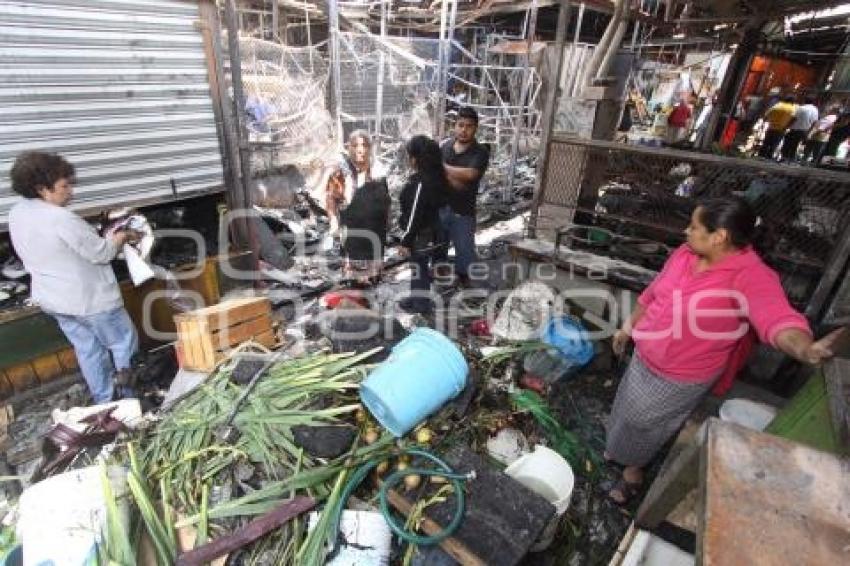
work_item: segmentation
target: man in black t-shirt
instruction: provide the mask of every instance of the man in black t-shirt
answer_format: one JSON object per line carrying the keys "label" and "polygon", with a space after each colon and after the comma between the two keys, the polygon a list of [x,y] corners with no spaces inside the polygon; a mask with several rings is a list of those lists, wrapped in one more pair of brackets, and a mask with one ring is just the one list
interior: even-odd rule
{"label": "man in black t-shirt", "polygon": [[474,108],[464,107],[459,110],[453,138],[444,142],[441,146],[445,171],[449,184],[445,197],[446,205],[440,210],[440,219],[446,238],[450,240],[455,249],[455,268],[461,284],[468,285],[469,281],[468,271],[470,264],[476,261],[475,236],[476,222],[476,200],[479,184],[487,168],[489,160],[489,149],[475,140],[478,124],[478,116]]}

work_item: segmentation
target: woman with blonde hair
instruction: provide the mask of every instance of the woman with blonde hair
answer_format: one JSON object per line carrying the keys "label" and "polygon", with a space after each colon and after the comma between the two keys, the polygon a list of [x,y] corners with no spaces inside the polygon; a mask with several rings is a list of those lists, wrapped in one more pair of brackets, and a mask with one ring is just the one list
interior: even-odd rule
{"label": "woman with blonde hair", "polygon": [[356,130],[349,135],[347,154],[343,154],[341,161],[328,180],[326,198],[326,208],[331,220],[331,232],[339,234],[346,263],[346,273],[360,279],[371,279],[379,274],[382,263],[391,203],[384,172],[379,164],[373,164],[371,156],[371,141],[368,133],[362,130]]}

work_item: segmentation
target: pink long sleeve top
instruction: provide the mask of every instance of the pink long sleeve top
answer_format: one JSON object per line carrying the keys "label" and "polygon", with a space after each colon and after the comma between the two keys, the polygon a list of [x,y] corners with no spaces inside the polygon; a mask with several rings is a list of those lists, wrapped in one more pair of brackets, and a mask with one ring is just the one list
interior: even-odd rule
{"label": "pink long sleeve top", "polygon": [[725,393],[749,353],[753,329],[759,339],[775,347],[777,335],[784,329],[796,328],[811,334],[807,320],[789,304],[777,274],[765,264],[753,249],[748,247],[724,259],[702,272],[695,272],[699,257],[684,243],[670,257],[661,272],[637,299],[646,311],[633,329],[633,338],[641,360],[655,373],[676,382],[699,383],[720,378],[714,393]]}

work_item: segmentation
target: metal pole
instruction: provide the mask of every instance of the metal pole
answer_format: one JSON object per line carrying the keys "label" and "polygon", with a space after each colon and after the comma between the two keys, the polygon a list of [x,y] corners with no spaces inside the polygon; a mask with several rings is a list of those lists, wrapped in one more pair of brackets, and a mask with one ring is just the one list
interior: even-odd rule
{"label": "metal pole", "polygon": [[[535,179],[535,187],[529,222],[529,237],[535,237],[538,217],[538,209],[542,200],[543,192],[543,178],[547,161],[549,142],[554,123],[557,105],[560,95],[559,80],[550,81],[542,121],[542,127]],[[570,9],[569,0],[561,0],[556,31],[556,53],[563,53]],[[554,77],[560,77],[563,63],[563,57],[558,57]],[[583,4],[578,13],[581,15],[583,11]]]}
{"label": "metal pole", "polygon": [[344,141],[344,133],[342,123],[342,109],[340,69],[339,36],[339,16],[337,0],[328,0],[328,13],[331,59],[333,91],[333,99],[334,115],[336,123],[337,139],[337,145],[339,149],[342,149]]}
{"label": "metal pole", "polygon": [[[640,20],[636,17],[634,21],[634,26],[632,39],[631,46],[631,51],[634,53],[636,45],[640,27]],[[640,5],[639,12],[642,13],[643,9],[643,0],[641,0]]]}
{"label": "metal pole", "polygon": [[530,86],[530,63],[533,44],[536,30],[537,14],[537,0],[533,0],[530,10],[529,23],[527,31],[526,41],[527,53],[524,61],[523,74],[523,80],[519,102],[517,105],[519,109],[514,132],[508,176],[508,181],[503,196],[503,201],[508,202],[512,193],[519,147],[520,135],[523,130],[526,100]]}
{"label": "metal pole", "polygon": [[434,127],[435,138],[442,139],[444,135],[445,103],[446,99],[446,95],[445,91],[442,87],[443,82],[442,78],[445,71],[445,52],[447,48],[445,36],[446,32],[448,13],[448,0],[442,0],[441,5],[441,12],[439,40],[437,86],[439,90],[436,112],[436,123]]}
{"label": "metal pole", "polygon": [[309,13],[308,4],[306,0],[304,0],[306,35],[307,40],[307,44],[309,48],[308,53],[311,73],[314,73],[313,51],[312,47],[311,28],[310,18]]}
{"label": "metal pole", "polygon": [[[272,0],[272,37],[279,41],[280,41],[279,25],[278,14],[278,7],[279,9],[278,0]],[[287,43],[284,39],[283,44]]]}
{"label": "metal pole", "polygon": [[574,47],[579,42],[581,29],[586,6],[584,2],[582,2],[579,7],[573,42]]}
{"label": "metal pole", "polygon": [[[228,33],[228,51],[235,108],[237,138],[238,142],[243,194],[241,204],[244,211],[250,210],[253,206],[250,185],[252,176],[251,171],[251,154],[247,126],[245,120],[245,100],[241,69],[238,22],[234,0],[227,0],[225,5]],[[252,265],[257,266],[258,262],[258,249],[256,235],[251,222],[243,219],[243,227],[252,257]]]}
{"label": "metal pole", "polygon": [[377,83],[376,106],[376,134],[374,144],[376,149],[375,155],[380,157],[383,110],[384,77],[385,69],[385,56],[384,47],[387,37],[387,19],[386,0],[381,0],[381,12],[380,31],[382,43],[379,53],[379,62]]}

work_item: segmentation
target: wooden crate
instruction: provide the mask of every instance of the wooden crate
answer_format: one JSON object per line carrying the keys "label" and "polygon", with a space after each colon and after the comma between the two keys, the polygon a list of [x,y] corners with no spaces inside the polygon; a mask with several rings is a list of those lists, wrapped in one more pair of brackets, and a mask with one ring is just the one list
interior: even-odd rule
{"label": "wooden crate", "polygon": [[200,371],[211,371],[225,356],[227,352],[239,344],[248,340],[253,340],[269,347],[274,345],[276,340],[272,326],[270,301],[262,296],[230,300],[213,306],[174,316],[178,337],[177,349],[182,368]]}

